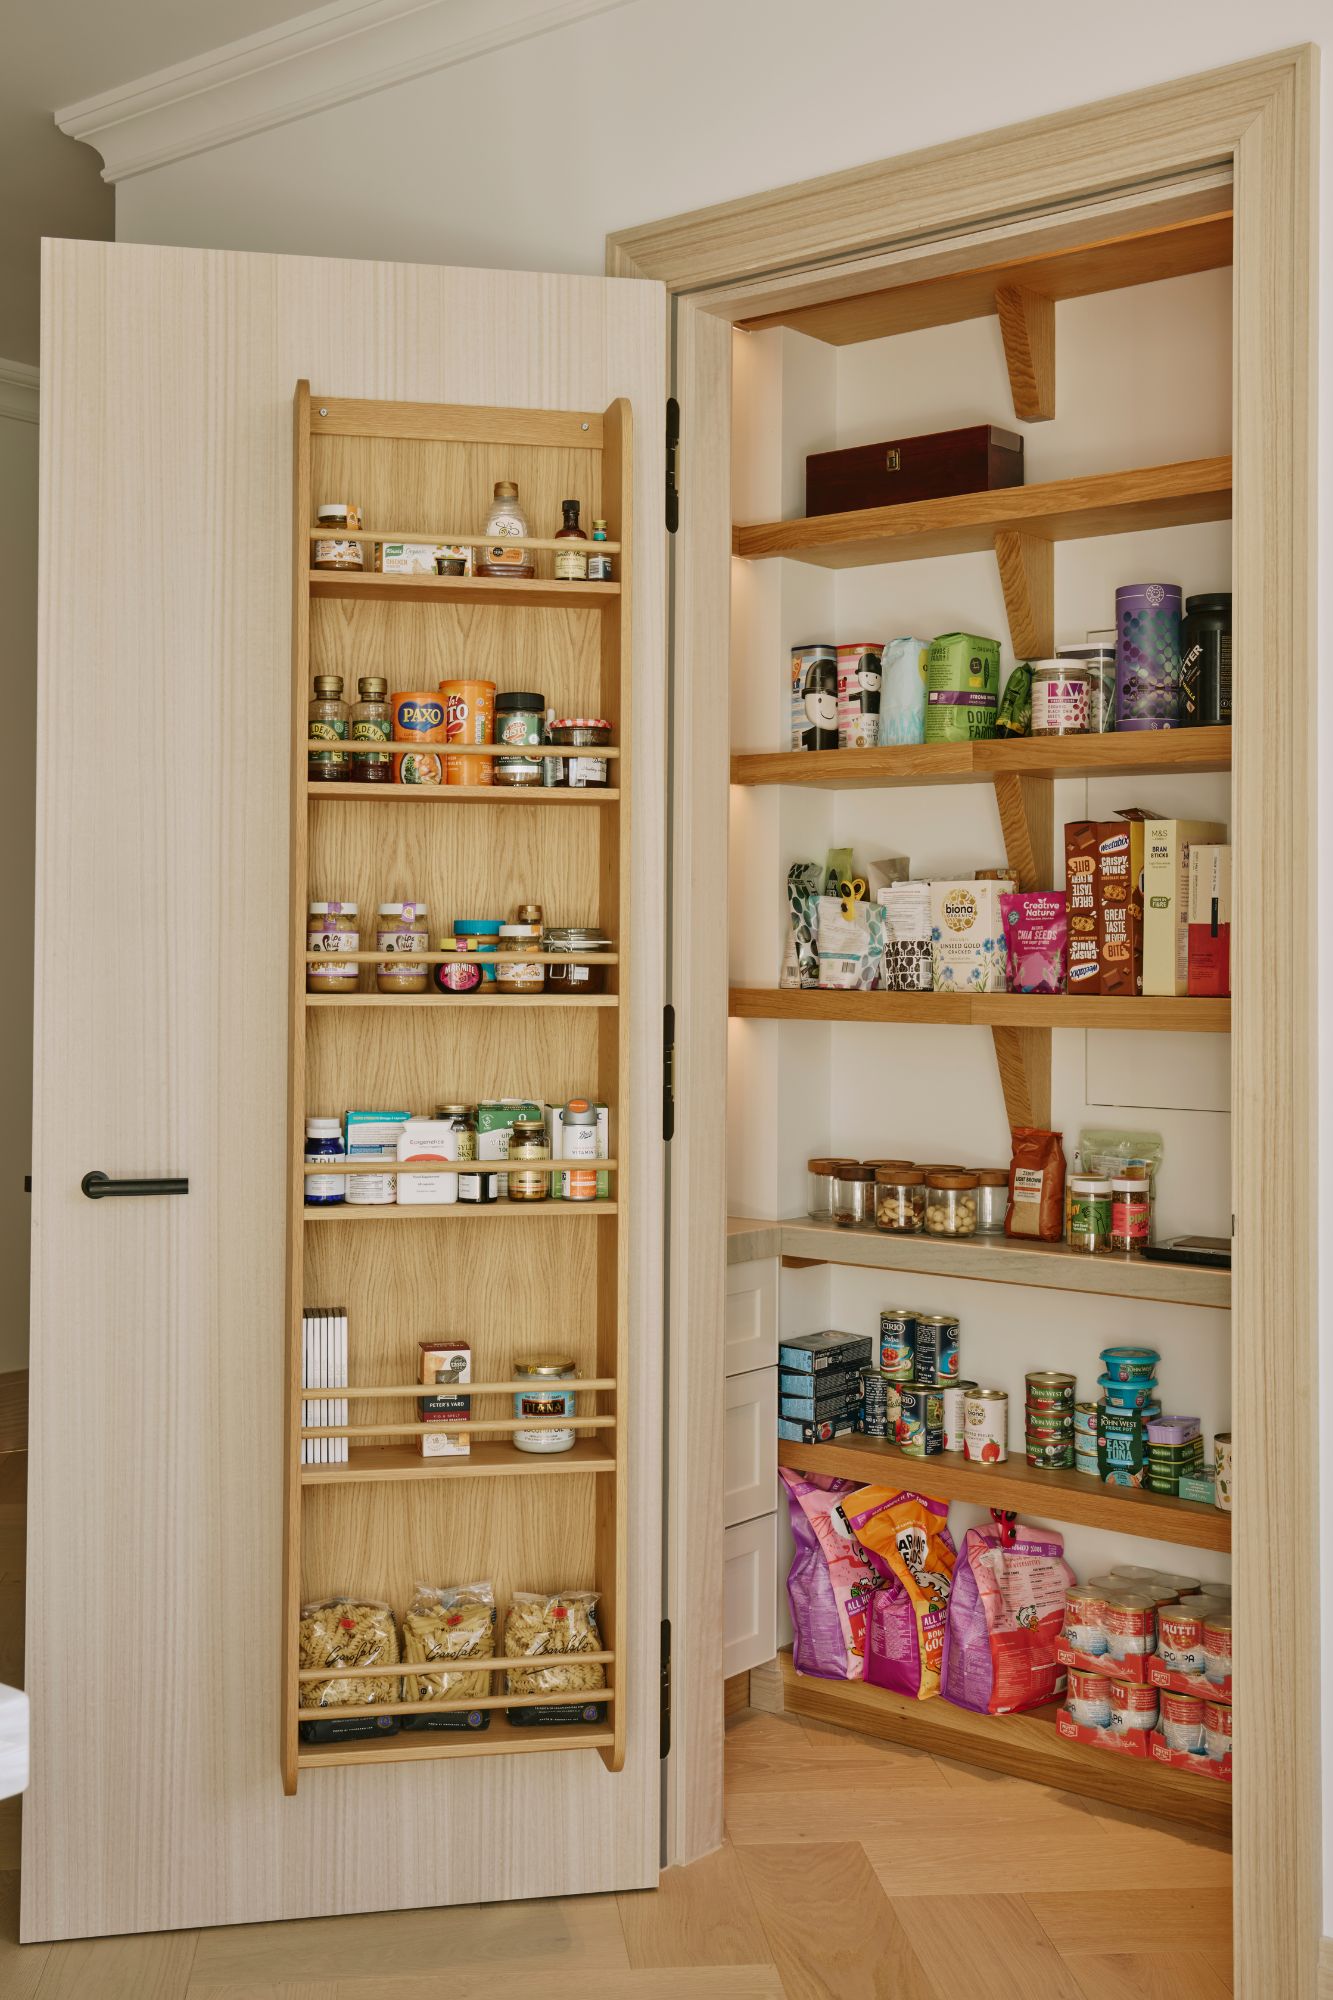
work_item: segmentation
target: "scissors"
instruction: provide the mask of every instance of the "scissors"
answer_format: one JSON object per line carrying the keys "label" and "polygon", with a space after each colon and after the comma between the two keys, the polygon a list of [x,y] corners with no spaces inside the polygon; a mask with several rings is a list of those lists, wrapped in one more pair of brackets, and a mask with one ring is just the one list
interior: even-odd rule
{"label": "scissors", "polygon": [[857,914],[856,905],[866,897],[867,885],[865,878],[854,877],[850,880],[841,879],[837,885],[842,898],[842,914],[844,919],[853,920]]}

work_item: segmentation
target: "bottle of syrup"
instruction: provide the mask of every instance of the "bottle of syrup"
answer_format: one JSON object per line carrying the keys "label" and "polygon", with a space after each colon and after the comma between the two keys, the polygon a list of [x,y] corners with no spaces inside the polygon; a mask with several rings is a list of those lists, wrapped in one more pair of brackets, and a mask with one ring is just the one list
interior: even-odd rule
{"label": "bottle of syrup", "polygon": [[514,546],[514,538],[528,538],[529,530],[526,517],[519,504],[517,484],[507,481],[496,481],[494,488],[494,500],[485,525],[487,544],[477,552],[476,569],[479,575],[509,579],[533,578],[535,569],[531,550]]}
{"label": "bottle of syrup", "polygon": [[588,572],[587,538],[579,523],[580,502],[576,499],[562,501],[563,524],[554,539],[570,545],[557,550],[555,557],[554,573],[557,580],[586,580]]}

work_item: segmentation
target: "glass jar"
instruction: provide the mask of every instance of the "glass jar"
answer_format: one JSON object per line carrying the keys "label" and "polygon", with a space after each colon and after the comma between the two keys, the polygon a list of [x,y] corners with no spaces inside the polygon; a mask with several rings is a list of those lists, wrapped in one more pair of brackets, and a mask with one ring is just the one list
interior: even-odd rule
{"label": "glass jar", "polygon": [[421,964],[403,964],[401,955],[426,952],[429,948],[426,904],[405,902],[380,904],[376,950],[389,955],[376,969],[377,990],[385,994],[425,993],[428,985],[428,967]]}
{"label": "glass jar", "polygon": [[[577,1377],[577,1369],[571,1356],[540,1353],[515,1357],[512,1368],[513,1378],[532,1385],[516,1392],[513,1401],[515,1419],[574,1417],[575,1395],[572,1389],[558,1386]],[[515,1449],[535,1453],[555,1453],[570,1450],[576,1441],[573,1424],[517,1430],[512,1434]]]}
{"label": "glass jar", "polygon": [[934,1172],[927,1177],[925,1227],[928,1234],[962,1237],[974,1235],[977,1227],[978,1193],[979,1181],[976,1172]]}
{"label": "glass jar", "polygon": [[840,1227],[874,1228],[875,1223],[875,1171],[859,1162],[838,1162],[833,1177],[833,1222]]}
{"label": "glass jar", "polygon": [[[502,692],[495,697],[494,741],[508,745],[541,746],[545,714],[545,696],[534,692]],[[541,784],[541,758],[506,755],[495,758],[494,779],[500,785],[536,787]]]}
{"label": "glass jar", "polygon": [[[343,698],[343,681],[341,676],[320,676],[313,678],[313,697],[308,706],[308,737],[311,744],[328,745],[345,743],[348,733],[348,710]],[[349,759],[344,749],[312,748],[307,757],[307,775],[310,782],[346,782],[349,777]]]}
{"label": "glass jar", "polygon": [[539,955],[541,950],[541,928],[539,924],[512,923],[501,925],[499,931],[500,953],[522,953],[523,957],[516,959],[503,958],[496,968],[496,988],[498,993],[513,994],[535,994],[544,990],[546,982],[546,968]]}
{"label": "glass jar", "polygon": [[[612,740],[611,725],[603,718],[565,718],[553,721],[548,727],[548,742],[554,746],[594,749],[609,746]],[[556,768],[555,784],[576,788],[606,788],[609,784],[607,758],[590,755],[549,760]]]}
{"label": "glass jar", "polygon": [[1070,660],[1058,658],[1034,662],[1031,690],[1032,709],[1031,732],[1032,737],[1048,737],[1087,733],[1089,725],[1089,690],[1087,677],[1078,664]]}
{"label": "glass jar", "polygon": [[[467,958],[460,957],[428,967],[430,982],[437,992],[452,994],[465,994],[477,991],[482,982],[482,968]],[[470,941],[457,939],[452,936],[443,936],[436,940],[436,950],[443,953],[461,953],[469,949]]]}
{"label": "glass jar", "polygon": [[377,677],[364,677],[359,680],[359,700],[352,708],[350,734],[353,747],[351,758],[351,780],[356,783],[385,784],[392,782],[392,760],[389,754],[354,747],[358,745],[387,744],[391,741],[392,712],[387,696],[387,680]]}
{"label": "glass jar", "polygon": [[318,963],[306,963],[306,991],[313,993],[331,994],[354,992],[358,990],[360,967],[351,956],[360,950],[358,907],[355,903],[312,901],[308,906],[307,951],[321,953]]}
{"label": "glass jar", "polygon": [[[595,1162],[601,1155],[599,1111],[585,1100],[573,1099],[565,1106],[560,1123],[562,1160]],[[584,1168],[562,1172],[563,1197],[570,1200],[593,1200],[597,1199],[598,1173],[594,1168]]]}
{"label": "glass jar", "polygon": [[1143,1255],[1149,1240],[1150,1200],[1150,1184],[1147,1179],[1114,1177],[1111,1183],[1110,1249],[1121,1254]]}
{"label": "glass jar", "polygon": [[351,538],[362,526],[360,509],[347,503],[328,503],[317,507],[317,528],[328,530],[328,535],[315,541],[313,547],[313,567],[320,570],[359,571],[365,567],[361,542]]}
{"label": "glass jar", "polygon": [[[305,1164],[310,1165],[330,1165],[347,1157],[340,1119],[311,1117],[306,1120]],[[340,1173],[322,1172],[305,1176],[305,1201],[307,1205],[326,1206],[345,1204],[347,1176]]]}
{"label": "glass jar", "polygon": [[1088,645],[1062,647],[1057,650],[1057,662],[1070,663],[1083,673],[1087,688],[1087,729],[1089,733],[1112,733],[1115,726],[1115,685],[1116,663],[1115,634],[1111,633],[1107,639],[1090,633]]}
{"label": "glass jar", "polygon": [[1068,1182],[1067,1223],[1067,1238],[1070,1249],[1086,1254],[1105,1254],[1111,1249],[1112,1180],[1097,1177],[1071,1175]]}
{"label": "glass jar", "polygon": [[607,582],[612,580],[612,561],[610,555],[598,550],[596,545],[607,541],[607,521],[594,517],[593,524],[593,547],[587,558],[587,574],[590,581]]}
{"label": "glass jar", "polygon": [[477,1115],[475,1106],[459,1103],[439,1105],[433,1115],[437,1121],[450,1125],[455,1135],[455,1158],[460,1162],[471,1162],[477,1159]]}
{"label": "glass jar", "polygon": [[499,1173],[479,1166],[476,1172],[457,1175],[458,1199],[459,1204],[486,1205],[495,1203],[499,1197]]}
{"label": "glass jar", "polygon": [[833,1219],[833,1177],[839,1166],[857,1164],[830,1157],[813,1157],[807,1161],[807,1213],[811,1220],[831,1223]]}
{"label": "glass jar", "polygon": [[979,1169],[977,1173],[977,1233],[1003,1234],[1008,1198],[1009,1173],[1007,1169]]}
{"label": "glass jar", "polygon": [[[454,936],[458,950],[472,954],[489,954],[498,950],[501,925],[499,919],[455,919]],[[496,979],[496,968],[486,966],[482,971],[483,984],[489,987],[494,986]]]}
{"label": "glass jar", "polygon": [[[567,995],[600,993],[605,990],[606,967],[598,965],[582,965],[562,960],[545,967],[547,988]],[[542,936],[542,949],[548,952],[572,955],[611,951],[613,941],[598,927],[559,927],[546,929]]]}
{"label": "glass jar", "polygon": [[875,1170],[875,1220],[877,1228],[888,1233],[911,1234],[924,1230],[926,1201],[924,1178],[916,1168],[880,1167]]}
{"label": "glass jar", "polygon": [[511,1130],[508,1157],[508,1192],[510,1201],[540,1201],[548,1198],[550,1190],[550,1176],[548,1171],[539,1171],[526,1164],[535,1161],[549,1162],[550,1149],[544,1122],[540,1120],[516,1120]]}

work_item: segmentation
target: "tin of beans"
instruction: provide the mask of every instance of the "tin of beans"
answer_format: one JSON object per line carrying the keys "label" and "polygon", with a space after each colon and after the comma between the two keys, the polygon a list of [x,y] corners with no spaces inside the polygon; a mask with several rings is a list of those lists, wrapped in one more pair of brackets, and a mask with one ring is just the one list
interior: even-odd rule
{"label": "tin of beans", "polygon": [[1026,1375],[1026,1400],[1030,1410],[1073,1414],[1077,1385],[1075,1376],[1054,1371],[1034,1371]]}
{"label": "tin of beans", "polygon": [[915,1362],[917,1315],[907,1308],[888,1308],[880,1311],[880,1372],[887,1378],[899,1382],[915,1380]]}
{"label": "tin of beans", "polygon": [[959,1372],[959,1322],[956,1317],[944,1314],[918,1315],[915,1332],[916,1381],[942,1385],[957,1379]]}
{"label": "tin of beans", "polygon": [[937,1383],[916,1381],[899,1385],[900,1409],[897,1431],[897,1444],[905,1454],[918,1457],[937,1455],[943,1450],[943,1410],[942,1391]]}
{"label": "tin of beans", "polygon": [[978,1388],[978,1384],[974,1381],[960,1379],[946,1384],[942,1388],[944,1441],[943,1448],[946,1452],[960,1452],[964,1451],[965,1427],[965,1409],[967,1396]]}

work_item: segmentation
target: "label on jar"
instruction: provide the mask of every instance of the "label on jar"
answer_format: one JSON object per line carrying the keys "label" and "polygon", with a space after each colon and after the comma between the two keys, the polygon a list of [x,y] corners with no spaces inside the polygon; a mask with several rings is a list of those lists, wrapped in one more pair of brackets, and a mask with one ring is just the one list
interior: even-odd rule
{"label": "label on jar", "polygon": [[426,941],[423,935],[412,930],[399,928],[392,930],[377,930],[377,950],[387,954],[420,952],[426,950]]}
{"label": "label on jar", "polygon": [[1149,1204],[1146,1197],[1125,1195],[1117,1193],[1111,1203],[1111,1231],[1118,1247],[1147,1243],[1149,1225]]}
{"label": "label on jar", "polygon": [[1032,735],[1086,732],[1088,727],[1089,700],[1087,681],[1081,675],[1068,678],[1060,677],[1047,680],[1039,676],[1032,683]]}
{"label": "label on jar", "polygon": [[359,720],[352,723],[351,735],[354,742],[388,743],[390,739],[386,722],[373,720]]}
{"label": "label on jar", "polygon": [[554,563],[554,574],[558,580],[585,580],[587,576],[588,564],[586,549],[580,545],[570,548],[563,548],[556,553]]}
{"label": "label on jar", "polygon": [[[358,952],[359,946],[359,933],[352,931],[311,930],[307,934],[307,947],[309,951],[329,955]],[[339,973],[345,972],[345,968],[337,968]]]}
{"label": "label on jar", "polygon": [[611,581],[611,557],[607,554],[594,552],[587,557],[587,575],[589,581]]}
{"label": "label on jar", "polygon": [[459,1202],[473,1202],[482,1203],[494,1201],[497,1196],[497,1185],[498,1177],[494,1172],[457,1176]]}
{"label": "label on jar", "polygon": [[315,542],[313,560],[316,567],[329,566],[360,569],[364,566],[361,545],[357,541],[341,539],[322,539]]}
{"label": "label on jar", "polygon": [[508,744],[525,745],[535,745],[540,742],[541,720],[536,714],[506,713],[498,729],[497,741]]}
{"label": "label on jar", "polygon": [[607,759],[597,757],[577,757],[566,760],[567,784],[571,787],[605,786],[607,782]]}
{"label": "label on jar", "polygon": [[1069,1198],[1069,1232],[1071,1236],[1087,1236],[1104,1237],[1110,1232],[1112,1218],[1110,1197],[1094,1196],[1074,1193]]}

